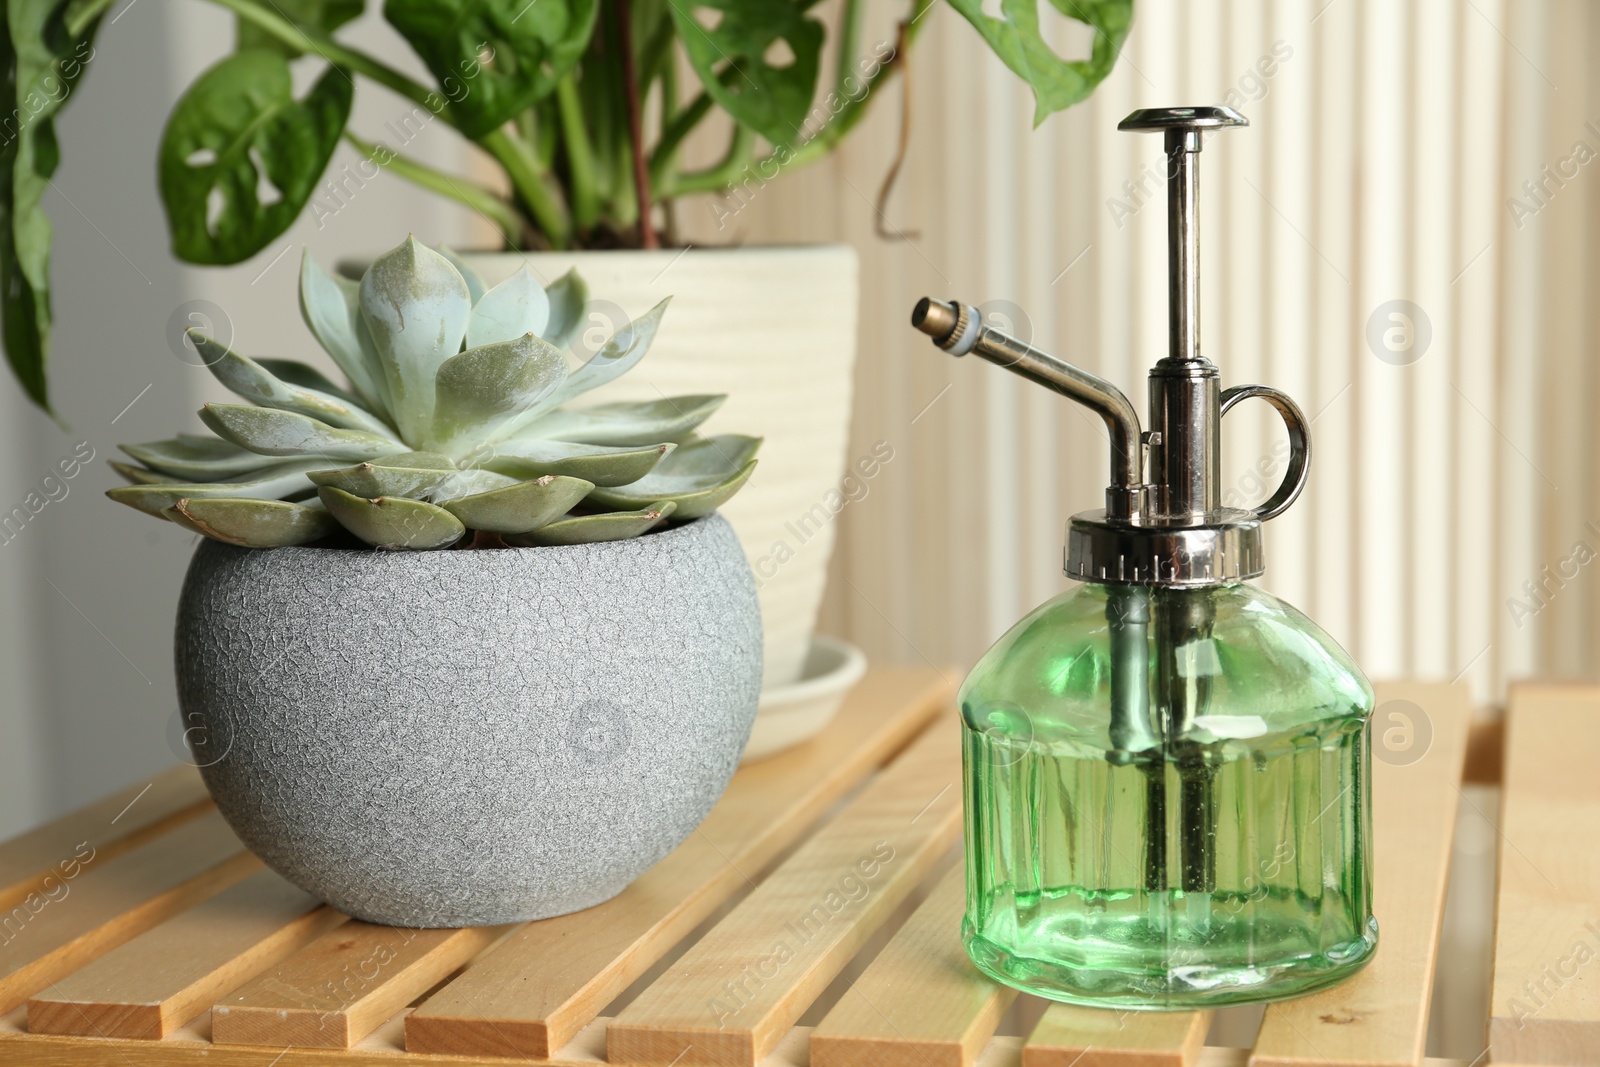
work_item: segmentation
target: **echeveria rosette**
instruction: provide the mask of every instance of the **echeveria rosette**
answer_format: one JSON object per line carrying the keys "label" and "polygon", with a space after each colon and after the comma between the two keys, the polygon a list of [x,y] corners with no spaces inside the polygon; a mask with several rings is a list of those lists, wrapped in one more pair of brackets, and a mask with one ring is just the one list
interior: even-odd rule
{"label": "echeveria rosette", "polygon": [[257,549],[306,544],[345,532],[368,544],[387,549],[437,549],[460,544],[555,545],[624,539],[642,534],[669,518],[686,521],[707,514],[738,491],[753,471],[761,439],[736,435],[695,436],[695,431],[726,399],[716,394],[568,408],[565,403],[624,374],[642,359],[660,326],[667,300],[617,332],[592,358],[574,366],[569,347],[583,320],[587,289],[574,272],[543,288],[525,268],[492,289],[458,259],[410,239],[374,262],[359,283],[326,273],[308,255],[301,264],[300,299],[304,321],[348,381],[341,386],[305,363],[249,358],[193,330],[189,336],[215,376],[248,404],[208,404],[199,415],[215,436],[190,435],[122,448],[137,464],[113,464],[131,484],[108,492],[113,499],[220,541]]}

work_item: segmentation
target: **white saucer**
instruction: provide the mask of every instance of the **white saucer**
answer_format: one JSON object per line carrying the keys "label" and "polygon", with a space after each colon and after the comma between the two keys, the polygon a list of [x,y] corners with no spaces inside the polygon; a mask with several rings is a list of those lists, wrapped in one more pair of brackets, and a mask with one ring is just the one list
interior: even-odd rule
{"label": "white saucer", "polygon": [[845,695],[864,675],[867,664],[865,655],[853,645],[839,639],[814,634],[798,681],[762,691],[757,716],[741,762],[748,763],[788,749],[818,734],[834,717]]}

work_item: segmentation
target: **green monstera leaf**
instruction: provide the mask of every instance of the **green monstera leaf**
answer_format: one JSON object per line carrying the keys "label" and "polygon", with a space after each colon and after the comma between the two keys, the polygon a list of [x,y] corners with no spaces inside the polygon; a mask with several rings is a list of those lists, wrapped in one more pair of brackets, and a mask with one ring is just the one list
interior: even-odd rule
{"label": "green monstera leaf", "polygon": [[594,31],[599,3],[595,0],[385,0],[383,16],[407,41],[429,68],[449,106],[452,121],[469,139],[483,137],[553,90],[581,56]]}
{"label": "green monstera leaf", "polygon": [[[271,0],[271,6],[274,13],[301,29],[325,35],[360,16],[364,8],[364,0]],[[243,17],[236,19],[236,51],[264,49],[277,51],[291,58],[304,54]]]}
{"label": "green monstera leaf", "polygon": [[211,68],[192,84],[175,107],[164,132],[159,157],[160,187],[177,256],[192,263],[235,264],[255,254],[288,228],[304,208],[337,145],[349,115],[353,89],[349,76],[335,67],[326,70],[302,101],[294,98],[288,60],[279,52],[256,50],[233,54]]}
{"label": "green monstera leaf", "polygon": [[52,227],[40,204],[61,159],[53,121],[94,57],[93,41],[104,7],[80,25],[73,17],[81,6],[59,0],[9,0],[0,11],[0,40],[10,77],[0,80],[0,114],[8,122],[0,146],[0,314],[8,362],[27,395],[44,409],[50,410],[45,371],[51,322],[49,275]]}
{"label": "green monstera leaf", "polygon": [[[787,0],[674,0],[670,7],[685,52],[710,97],[738,121],[775,145],[795,145],[804,139],[802,133],[816,90],[825,29],[821,23],[805,14],[804,7]],[[793,58],[785,63],[767,58],[779,41],[785,43]],[[723,67],[732,67],[732,76],[723,77]]]}
{"label": "green monstera leaf", "polygon": [[1035,96],[1035,127],[1052,114],[1086,99],[1112,69],[1132,23],[1133,0],[1049,0],[1059,13],[1088,25],[1096,31],[1089,60],[1063,60],[1045,41],[1040,29],[1039,0],[1000,0],[1000,16],[985,13],[986,0],[949,0],[952,4],[978,31],[1010,70],[1029,84]]}

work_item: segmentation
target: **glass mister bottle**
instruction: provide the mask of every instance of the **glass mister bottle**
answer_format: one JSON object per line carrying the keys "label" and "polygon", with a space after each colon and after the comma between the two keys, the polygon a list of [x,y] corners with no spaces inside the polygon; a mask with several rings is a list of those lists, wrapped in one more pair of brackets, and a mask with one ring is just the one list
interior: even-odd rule
{"label": "glass mister bottle", "polygon": [[[1003,982],[1054,1000],[1109,1007],[1187,1009],[1294,996],[1345,978],[1371,958],[1378,938],[1371,900],[1369,683],[1344,651],[1303,613],[1247,583],[1262,573],[1261,525],[1291,505],[1305,483],[1311,451],[1306,419],[1290,397],[1262,385],[1220,389],[1219,371],[1198,346],[1197,164],[1204,131],[1248,123],[1229,107],[1138,110],[1118,128],[1164,132],[1169,186],[1170,353],[1149,372],[1149,432],[1126,396],[1111,384],[986,325],[976,309],[958,302],[920,301],[912,322],[951,355],[974,353],[1091,408],[1105,422],[1113,448],[1105,509],[1074,515],[1067,530],[1066,574],[1082,584],[1031,612],[991,647],[962,685],[967,903],[961,936],[978,968]],[[1283,418],[1292,447],[1283,484],[1254,511],[1220,506],[1219,426],[1222,415],[1247,397],[1267,400]]]}

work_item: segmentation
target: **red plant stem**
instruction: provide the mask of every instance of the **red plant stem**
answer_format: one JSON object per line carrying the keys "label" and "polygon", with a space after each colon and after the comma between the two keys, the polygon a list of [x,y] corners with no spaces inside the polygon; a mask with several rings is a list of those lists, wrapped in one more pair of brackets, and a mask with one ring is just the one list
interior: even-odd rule
{"label": "red plant stem", "polygon": [[652,219],[652,202],[647,163],[644,150],[642,124],[642,102],[639,98],[632,35],[630,0],[617,0],[616,10],[619,21],[618,35],[622,61],[639,220],[641,248],[653,250],[660,247],[658,237]]}

